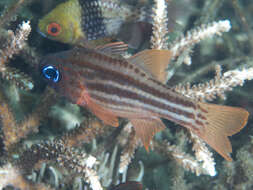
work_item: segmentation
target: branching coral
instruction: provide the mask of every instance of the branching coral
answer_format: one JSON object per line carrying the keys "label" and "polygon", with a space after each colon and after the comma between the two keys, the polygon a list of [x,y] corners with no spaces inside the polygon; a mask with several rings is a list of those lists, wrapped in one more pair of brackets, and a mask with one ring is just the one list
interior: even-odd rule
{"label": "branching coral", "polygon": [[192,88],[188,82],[186,86],[184,86],[180,84],[174,88],[179,93],[184,94],[185,96],[193,98],[197,100],[206,100],[210,101],[215,99],[217,95],[218,96],[224,99],[225,99],[225,92],[227,91],[231,91],[233,87],[239,86],[243,86],[244,82],[247,80],[252,80],[253,78],[253,69],[252,67],[247,69],[245,68],[228,71],[222,75],[221,72],[221,68],[218,64],[216,67],[216,74],[215,78],[203,84],[193,85]]}
{"label": "branching coral", "polygon": [[[40,100],[40,102],[43,105],[34,109],[32,113],[25,117],[23,121],[19,122],[16,121],[15,117],[10,109],[9,105],[6,103],[6,99],[3,94],[0,93],[0,105],[1,117],[0,115],[1,120],[3,135],[3,140],[5,147],[6,150],[10,150],[8,149],[13,145],[17,144],[20,140],[21,139],[27,137],[28,134],[33,133],[37,133],[40,122],[45,118],[47,114],[45,113],[50,105],[54,99],[50,94],[50,90],[46,91],[47,95]],[[47,100],[50,98],[52,100]]]}
{"label": "branching coral", "polygon": [[153,33],[151,39],[151,48],[154,49],[166,49],[168,46],[168,29],[167,24],[168,20],[167,15],[167,3],[164,1],[155,0],[155,7],[153,8],[153,12],[154,12],[152,16],[153,20]]}
{"label": "branching coral", "polygon": [[34,87],[32,81],[30,77],[14,68],[9,67],[6,65],[9,58],[12,58],[14,54],[18,54],[23,47],[25,46],[25,43],[31,31],[30,21],[27,22],[23,22],[20,26],[15,35],[14,34],[13,32],[9,30],[8,33],[9,39],[7,44],[3,50],[1,51],[0,58],[0,72],[3,78],[4,78],[12,82],[13,82],[22,89],[30,90]]}
{"label": "branching coral", "polygon": [[169,49],[172,53],[172,58],[176,57],[177,56],[183,52],[185,50],[191,46],[196,44],[202,40],[208,37],[210,37],[216,34],[216,35],[220,35],[224,32],[228,32],[230,29],[231,28],[230,23],[228,20],[222,20],[220,21],[211,23],[206,25],[207,24],[204,24],[199,27],[195,28],[191,31],[187,32],[188,33],[184,36],[182,36],[174,41],[172,44],[171,43]]}
{"label": "branching coral", "polygon": [[80,152],[76,150],[69,148],[64,145],[65,143],[61,140],[56,141],[35,145],[34,144],[31,148],[24,152],[18,162],[18,164],[23,172],[28,171],[37,163],[41,160],[47,160],[55,162],[61,166],[65,168],[70,172],[74,172],[76,175],[80,175],[84,177],[84,179],[88,181],[92,189],[102,190],[99,180],[98,176],[93,168],[96,163],[96,158],[90,155],[88,155],[84,152]]}

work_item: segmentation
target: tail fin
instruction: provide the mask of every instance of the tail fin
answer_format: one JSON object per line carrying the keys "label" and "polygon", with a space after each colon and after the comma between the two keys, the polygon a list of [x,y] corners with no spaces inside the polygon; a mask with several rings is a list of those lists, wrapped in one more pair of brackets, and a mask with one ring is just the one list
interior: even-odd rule
{"label": "tail fin", "polygon": [[202,110],[201,115],[205,118],[204,130],[200,130],[197,134],[207,143],[227,160],[232,162],[232,158],[230,157],[230,153],[232,153],[232,149],[231,144],[228,137],[233,135],[240,131],[246,124],[248,119],[249,113],[245,109],[234,107],[224,106],[212,104],[203,103],[199,103],[200,109]]}

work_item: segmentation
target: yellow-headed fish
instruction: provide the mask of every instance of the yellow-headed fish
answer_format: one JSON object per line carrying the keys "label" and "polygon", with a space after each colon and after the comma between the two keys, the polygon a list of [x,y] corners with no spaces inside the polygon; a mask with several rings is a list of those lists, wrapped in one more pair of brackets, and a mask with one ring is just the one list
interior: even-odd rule
{"label": "yellow-headed fish", "polygon": [[70,44],[79,44],[90,40],[94,40],[105,37],[112,36],[118,33],[122,23],[130,22],[135,21],[140,21],[146,18],[144,9],[135,8],[127,4],[122,4],[115,0],[69,0],[65,2],[60,4],[50,12],[46,15],[39,21],[38,28],[39,32],[44,36],[50,39]]}

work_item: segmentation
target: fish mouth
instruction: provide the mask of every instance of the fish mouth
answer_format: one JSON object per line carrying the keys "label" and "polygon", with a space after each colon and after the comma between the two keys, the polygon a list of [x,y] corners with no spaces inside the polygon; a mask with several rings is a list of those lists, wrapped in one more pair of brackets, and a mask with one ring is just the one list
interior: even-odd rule
{"label": "fish mouth", "polygon": [[42,32],[41,32],[39,28],[37,28],[37,32],[44,37],[47,38],[46,34]]}

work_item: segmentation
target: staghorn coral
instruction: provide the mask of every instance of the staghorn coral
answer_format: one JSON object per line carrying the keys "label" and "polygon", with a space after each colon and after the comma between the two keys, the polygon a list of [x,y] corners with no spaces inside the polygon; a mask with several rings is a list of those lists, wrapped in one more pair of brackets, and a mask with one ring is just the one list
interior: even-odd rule
{"label": "staghorn coral", "polygon": [[151,48],[154,49],[167,49],[168,45],[168,38],[167,34],[168,34],[167,24],[168,20],[167,15],[167,3],[164,1],[155,0],[155,6],[153,9],[153,16],[152,14],[153,22],[153,33],[151,37]]}
{"label": "staghorn coral", "polygon": [[13,57],[14,54],[18,54],[21,49],[25,46],[25,42],[27,39],[31,31],[31,27],[29,21],[27,22],[23,22],[20,26],[15,35],[14,34],[11,30],[8,30],[8,42],[7,44],[1,52],[0,59],[0,71],[2,78],[3,78],[12,82],[13,82],[22,89],[30,90],[33,88],[33,84],[31,79],[30,77],[14,68],[9,67],[6,65],[8,61],[8,59]]}
{"label": "staghorn coral", "polygon": [[61,166],[67,169],[71,172],[78,174],[84,177],[84,179],[88,181],[92,189],[96,189],[101,190],[102,188],[98,179],[98,176],[96,172],[93,168],[96,163],[96,158],[90,155],[88,155],[84,152],[79,152],[65,146],[64,145],[65,143],[61,140],[57,140],[59,141],[48,142],[41,144],[34,144],[31,148],[24,152],[19,160],[17,165],[19,166],[21,171],[26,172],[32,168],[33,168],[36,163],[41,160],[47,160],[55,162]]}
{"label": "staghorn coral", "polygon": [[30,184],[26,181],[21,173],[19,173],[19,170],[11,165],[12,164],[8,164],[2,167],[1,166],[0,179],[1,177],[0,189],[2,189],[7,186],[11,187],[15,187],[20,189],[39,190],[51,190],[52,188],[43,184]]}
{"label": "staghorn coral", "polygon": [[[36,81],[32,83],[42,89],[22,94],[22,90],[17,93],[20,100],[15,102],[15,106],[20,106],[36,119],[36,124],[30,130],[18,123],[25,123],[30,120],[24,119],[27,114],[22,113],[23,118],[16,120],[17,111],[11,107],[11,101],[4,97],[0,98],[3,110],[0,115],[8,120],[1,119],[1,132],[5,147],[15,146],[7,150],[0,160],[6,164],[0,168],[0,177],[7,179],[3,183],[0,179],[0,187],[11,185],[21,189],[37,189],[44,188],[49,189],[48,184],[57,189],[93,189],[110,186],[128,179],[135,179],[136,174],[144,173],[139,170],[136,163],[141,159],[145,170],[143,182],[146,189],[195,189],[200,188],[213,189],[250,188],[252,181],[250,177],[251,157],[252,151],[250,147],[251,142],[245,132],[252,132],[247,128],[236,138],[241,138],[241,142],[232,141],[235,145],[235,164],[224,162],[220,167],[222,161],[209,151],[205,144],[198,138],[185,130],[180,128],[174,129],[173,124],[169,123],[170,128],[157,135],[153,143],[153,150],[148,154],[138,147],[139,143],[135,136],[130,123],[122,122],[121,127],[116,129],[106,126],[82,109],[68,113],[71,106],[60,106],[61,110],[49,107],[54,104],[62,104],[60,98],[53,98],[51,93],[43,92],[43,85]],[[231,3],[237,12],[238,18],[230,18],[232,29],[227,19],[226,9],[228,2],[220,1],[206,1],[201,9],[196,11],[197,3],[193,1],[188,4],[185,0],[176,2],[170,1],[170,5],[163,1],[154,1],[153,18],[153,35],[151,39],[151,47],[155,49],[168,49],[173,52],[173,59],[168,66],[168,84],[178,92],[190,97],[207,101],[214,100],[218,97],[225,97],[228,91],[232,91],[224,103],[234,105],[245,105],[252,112],[252,107],[249,103],[251,90],[245,81],[252,79],[252,58],[248,51],[249,38],[252,33],[247,20],[248,13],[240,11],[241,6],[246,9],[246,5],[239,1],[232,1]],[[47,45],[52,46],[47,48],[40,42],[35,44],[31,42],[15,54],[33,67],[38,63],[39,55],[48,53],[54,48],[59,52],[63,46],[47,41]],[[167,9],[174,4],[187,4],[191,9],[190,14],[198,18],[195,22],[199,27],[195,27],[187,16],[184,22],[180,19],[175,22],[186,23],[179,28],[169,32],[167,22],[171,21]],[[21,28],[17,27],[16,33],[10,32],[9,42],[6,46],[1,48],[2,52],[7,51],[18,34]],[[65,127],[66,119],[73,120],[71,129]],[[17,62],[9,58],[4,61],[3,66],[7,68],[7,64]],[[212,35],[226,32],[230,29],[229,33],[221,37],[215,38]],[[14,80],[8,77],[10,81],[19,84],[24,82],[18,77]],[[22,104],[22,100],[26,98],[37,103]],[[214,79],[209,73],[215,71],[213,65],[218,65]],[[19,15],[19,9],[15,9],[15,13],[9,12],[8,18],[15,14]],[[27,136],[31,131],[39,129],[39,133]],[[246,88],[234,89],[235,86],[246,84]],[[205,174],[212,176],[218,173],[219,178],[198,175]],[[244,24],[244,33],[238,27],[240,23]],[[236,95],[236,100],[229,102],[231,95]],[[182,31],[187,30],[193,28],[186,35],[182,35]],[[37,35],[32,33],[31,38],[36,41]],[[18,62],[11,69],[17,71]],[[28,70],[29,78],[35,70]],[[184,84],[186,80],[192,84],[196,81],[195,85]],[[87,167],[88,161],[92,161],[91,168]],[[81,122],[76,119],[82,114]],[[44,163],[47,171],[42,172]],[[175,41],[173,35],[180,36]],[[184,62],[192,66],[180,65]],[[221,66],[225,71],[221,75]],[[73,129],[73,123],[79,125]],[[199,176],[189,174],[187,170]],[[197,47],[193,47],[197,43],[201,43]],[[37,176],[30,179],[26,178],[31,176]],[[46,184],[46,187],[41,187],[41,184]],[[71,178],[76,177],[75,183]],[[10,124],[4,122],[11,120]],[[238,151],[238,146],[243,146]],[[22,16],[22,20],[28,20]],[[3,22],[9,22],[10,18]],[[213,20],[221,20],[214,23]],[[7,87],[3,86],[3,92]],[[25,134],[20,137],[24,130]],[[222,14],[221,18],[216,16]],[[181,167],[186,168],[185,172]],[[46,117],[49,112],[50,117]],[[13,157],[18,154],[18,158]],[[62,166],[57,161],[62,162]],[[13,183],[17,179],[18,183]],[[244,144],[246,140],[250,141]],[[238,173],[242,174],[241,178]]]}
{"label": "staghorn coral", "polygon": [[216,65],[216,74],[215,78],[203,84],[200,83],[197,85],[190,86],[190,83],[188,83],[184,86],[180,84],[174,88],[179,93],[183,94],[188,97],[190,97],[194,99],[203,101],[205,100],[210,101],[214,100],[217,96],[222,97],[220,98],[225,99],[225,92],[227,91],[231,91],[234,87],[239,86],[243,86],[244,82],[247,80],[252,80],[253,74],[253,67],[247,69],[245,68],[241,69],[237,69],[228,71],[222,75],[221,73],[221,69],[220,65]]}
{"label": "staghorn coral", "polygon": [[[32,113],[31,113],[27,116],[21,121],[17,122],[3,94],[0,94],[0,102],[1,120],[3,135],[3,142],[5,146],[6,151],[7,150],[11,149],[11,146],[17,144],[21,139],[26,137],[31,133],[37,133],[40,122],[41,121],[45,118],[47,114],[45,113],[48,108],[52,102],[53,98],[52,96],[50,97],[50,90],[46,90],[47,96],[45,96],[38,102],[44,105],[34,109]],[[50,98],[51,100],[47,100]]]}

